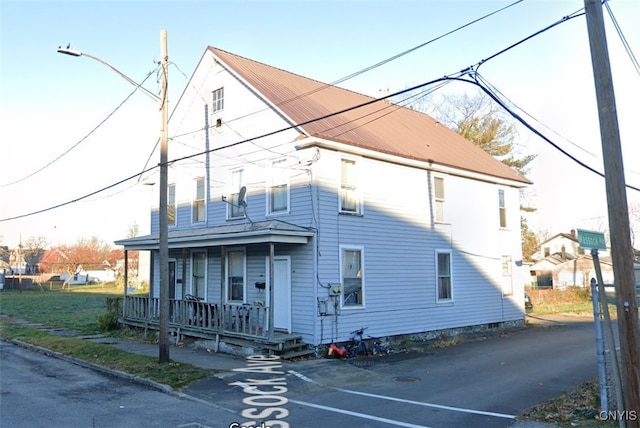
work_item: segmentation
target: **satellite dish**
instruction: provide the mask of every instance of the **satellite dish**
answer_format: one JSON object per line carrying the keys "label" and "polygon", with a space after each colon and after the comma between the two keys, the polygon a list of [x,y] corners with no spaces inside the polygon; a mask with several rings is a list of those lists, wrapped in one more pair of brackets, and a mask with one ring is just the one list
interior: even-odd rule
{"label": "satellite dish", "polygon": [[242,186],[239,192],[238,201],[238,205],[241,206],[246,207],[247,204],[245,200],[246,194],[246,186]]}

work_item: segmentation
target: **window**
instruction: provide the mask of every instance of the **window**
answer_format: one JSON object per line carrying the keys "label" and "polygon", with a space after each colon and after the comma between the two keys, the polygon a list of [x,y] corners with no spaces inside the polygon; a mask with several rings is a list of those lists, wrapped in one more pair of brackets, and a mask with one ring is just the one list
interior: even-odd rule
{"label": "window", "polygon": [[243,250],[236,250],[227,252],[227,301],[244,303],[245,287],[245,255]]}
{"label": "window", "polygon": [[341,177],[340,200],[340,206],[339,208],[341,212],[349,213],[360,214],[361,210],[357,185],[357,176],[356,163],[354,160],[342,159],[341,164]]}
{"label": "window", "polygon": [[288,212],[289,206],[289,187],[287,171],[284,165],[286,160],[282,159],[273,162],[271,172],[271,185],[268,191],[268,212],[271,214]]}
{"label": "window", "polygon": [[451,266],[451,253],[447,251],[447,252],[436,251],[436,266],[437,288],[437,301],[441,302],[446,301],[452,301],[452,289]]}
{"label": "window", "polygon": [[206,261],[207,257],[206,252],[201,251],[199,252],[194,252],[192,256],[192,294],[197,297],[205,299],[206,295]]}
{"label": "window", "polygon": [[201,177],[196,179],[196,195],[193,204],[193,223],[203,222],[205,219],[205,179]]}
{"label": "window", "polygon": [[244,211],[244,207],[240,206],[239,202],[239,198],[240,190],[243,185],[243,181],[244,169],[240,169],[232,171],[232,192],[229,199],[228,210],[228,218],[243,218],[245,215]]}
{"label": "window", "polygon": [[445,199],[444,178],[440,177],[434,177],[434,218],[436,222],[444,222],[444,207]]}
{"label": "window", "polygon": [[513,295],[512,270],[512,259],[510,255],[504,255],[501,259],[502,263],[503,285],[503,296],[509,296]]}
{"label": "window", "polygon": [[220,88],[213,91],[213,112],[217,112],[223,110],[224,106],[224,88]]}
{"label": "window", "polygon": [[170,184],[168,187],[168,204],[167,211],[168,225],[176,225],[176,188],[175,184]]}
{"label": "window", "polygon": [[363,253],[362,249],[347,248],[343,248],[341,252],[341,258],[343,294],[343,307],[356,307],[364,305],[363,262]]}
{"label": "window", "polygon": [[506,228],[507,226],[507,217],[505,199],[505,194],[503,189],[499,189],[498,191],[499,199],[499,214],[500,228]]}

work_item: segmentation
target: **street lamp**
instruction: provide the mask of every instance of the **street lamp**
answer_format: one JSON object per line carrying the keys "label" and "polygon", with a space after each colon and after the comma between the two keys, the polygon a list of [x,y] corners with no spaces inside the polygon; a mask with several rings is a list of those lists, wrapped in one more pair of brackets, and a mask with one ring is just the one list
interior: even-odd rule
{"label": "street lamp", "polygon": [[57,52],[63,54],[71,56],[78,57],[82,56],[90,58],[106,66],[128,82],[137,88],[142,89],[144,94],[151,98],[155,101],[159,101],[160,97],[145,88],[111,65],[97,57],[71,48],[69,44],[66,48],[60,46],[57,50]]}
{"label": "street lamp", "polygon": [[153,99],[160,102],[161,122],[160,155],[159,234],[160,294],[159,359],[159,363],[165,363],[169,361],[168,327],[169,321],[169,283],[168,260],[168,220],[167,216],[168,208],[168,157],[167,153],[168,133],[168,111],[167,107],[168,69],[167,36],[166,30],[161,30],[161,68],[162,72],[161,87],[161,96],[159,97],[146,89],[108,63],[94,56],[70,48],[70,44],[65,48],[59,47],[56,52],[76,57],[84,56],[99,62],[106,66],[135,87],[143,90],[145,94]]}

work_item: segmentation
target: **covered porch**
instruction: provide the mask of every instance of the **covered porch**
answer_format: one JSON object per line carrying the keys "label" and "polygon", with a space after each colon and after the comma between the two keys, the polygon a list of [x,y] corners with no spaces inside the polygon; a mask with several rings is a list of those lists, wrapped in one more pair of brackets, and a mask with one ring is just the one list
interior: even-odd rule
{"label": "covered porch", "polygon": [[[217,344],[223,341],[228,344],[255,348],[291,357],[310,353],[309,347],[302,341],[302,336],[289,329],[278,328],[278,321],[274,317],[274,310],[278,303],[279,295],[273,291],[282,285],[274,274],[278,270],[274,265],[276,244],[280,249],[307,244],[313,235],[311,230],[279,221],[264,222],[169,232],[170,268],[169,319],[169,331],[177,341],[190,337],[212,340]],[[150,251],[152,255],[150,271],[150,289],[148,295],[129,293],[126,286],[121,323],[158,331],[160,326],[159,267],[157,262],[158,238],[157,234],[116,241],[116,245],[123,245],[125,250],[125,284],[129,284],[129,251]],[[248,252],[254,261],[261,258],[264,272],[261,280],[255,282],[255,289],[248,286],[250,275],[246,274],[247,270],[255,271],[256,267],[247,268]],[[236,257],[239,248],[245,252],[242,269],[237,266]],[[200,268],[205,274],[199,273]]]}

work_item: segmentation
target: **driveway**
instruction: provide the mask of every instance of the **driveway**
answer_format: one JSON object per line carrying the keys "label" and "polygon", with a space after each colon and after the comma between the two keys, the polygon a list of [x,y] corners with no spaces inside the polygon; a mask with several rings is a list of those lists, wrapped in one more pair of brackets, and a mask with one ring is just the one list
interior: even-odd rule
{"label": "driveway", "polygon": [[[258,414],[272,417],[279,414],[282,425],[313,427],[337,426],[402,427],[508,427],[515,423],[515,417],[529,407],[558,396],[595,377],[597,373],[593,320],[587,317],[566,317],[560,319],[539,321],[538,326],[469,342],[449,348],[343,360],[322,359],[297,362],[273,362],[271,368],[262,372],[249,362],[220,378],[211,379],[194,384],[184,392],[251,416],[245,420],[258,424],[267,418],[253,418]],[[252,382],[264,385],[263,391],[278,391],[261,400],[256,398],[257,388],[246,386]]]}

